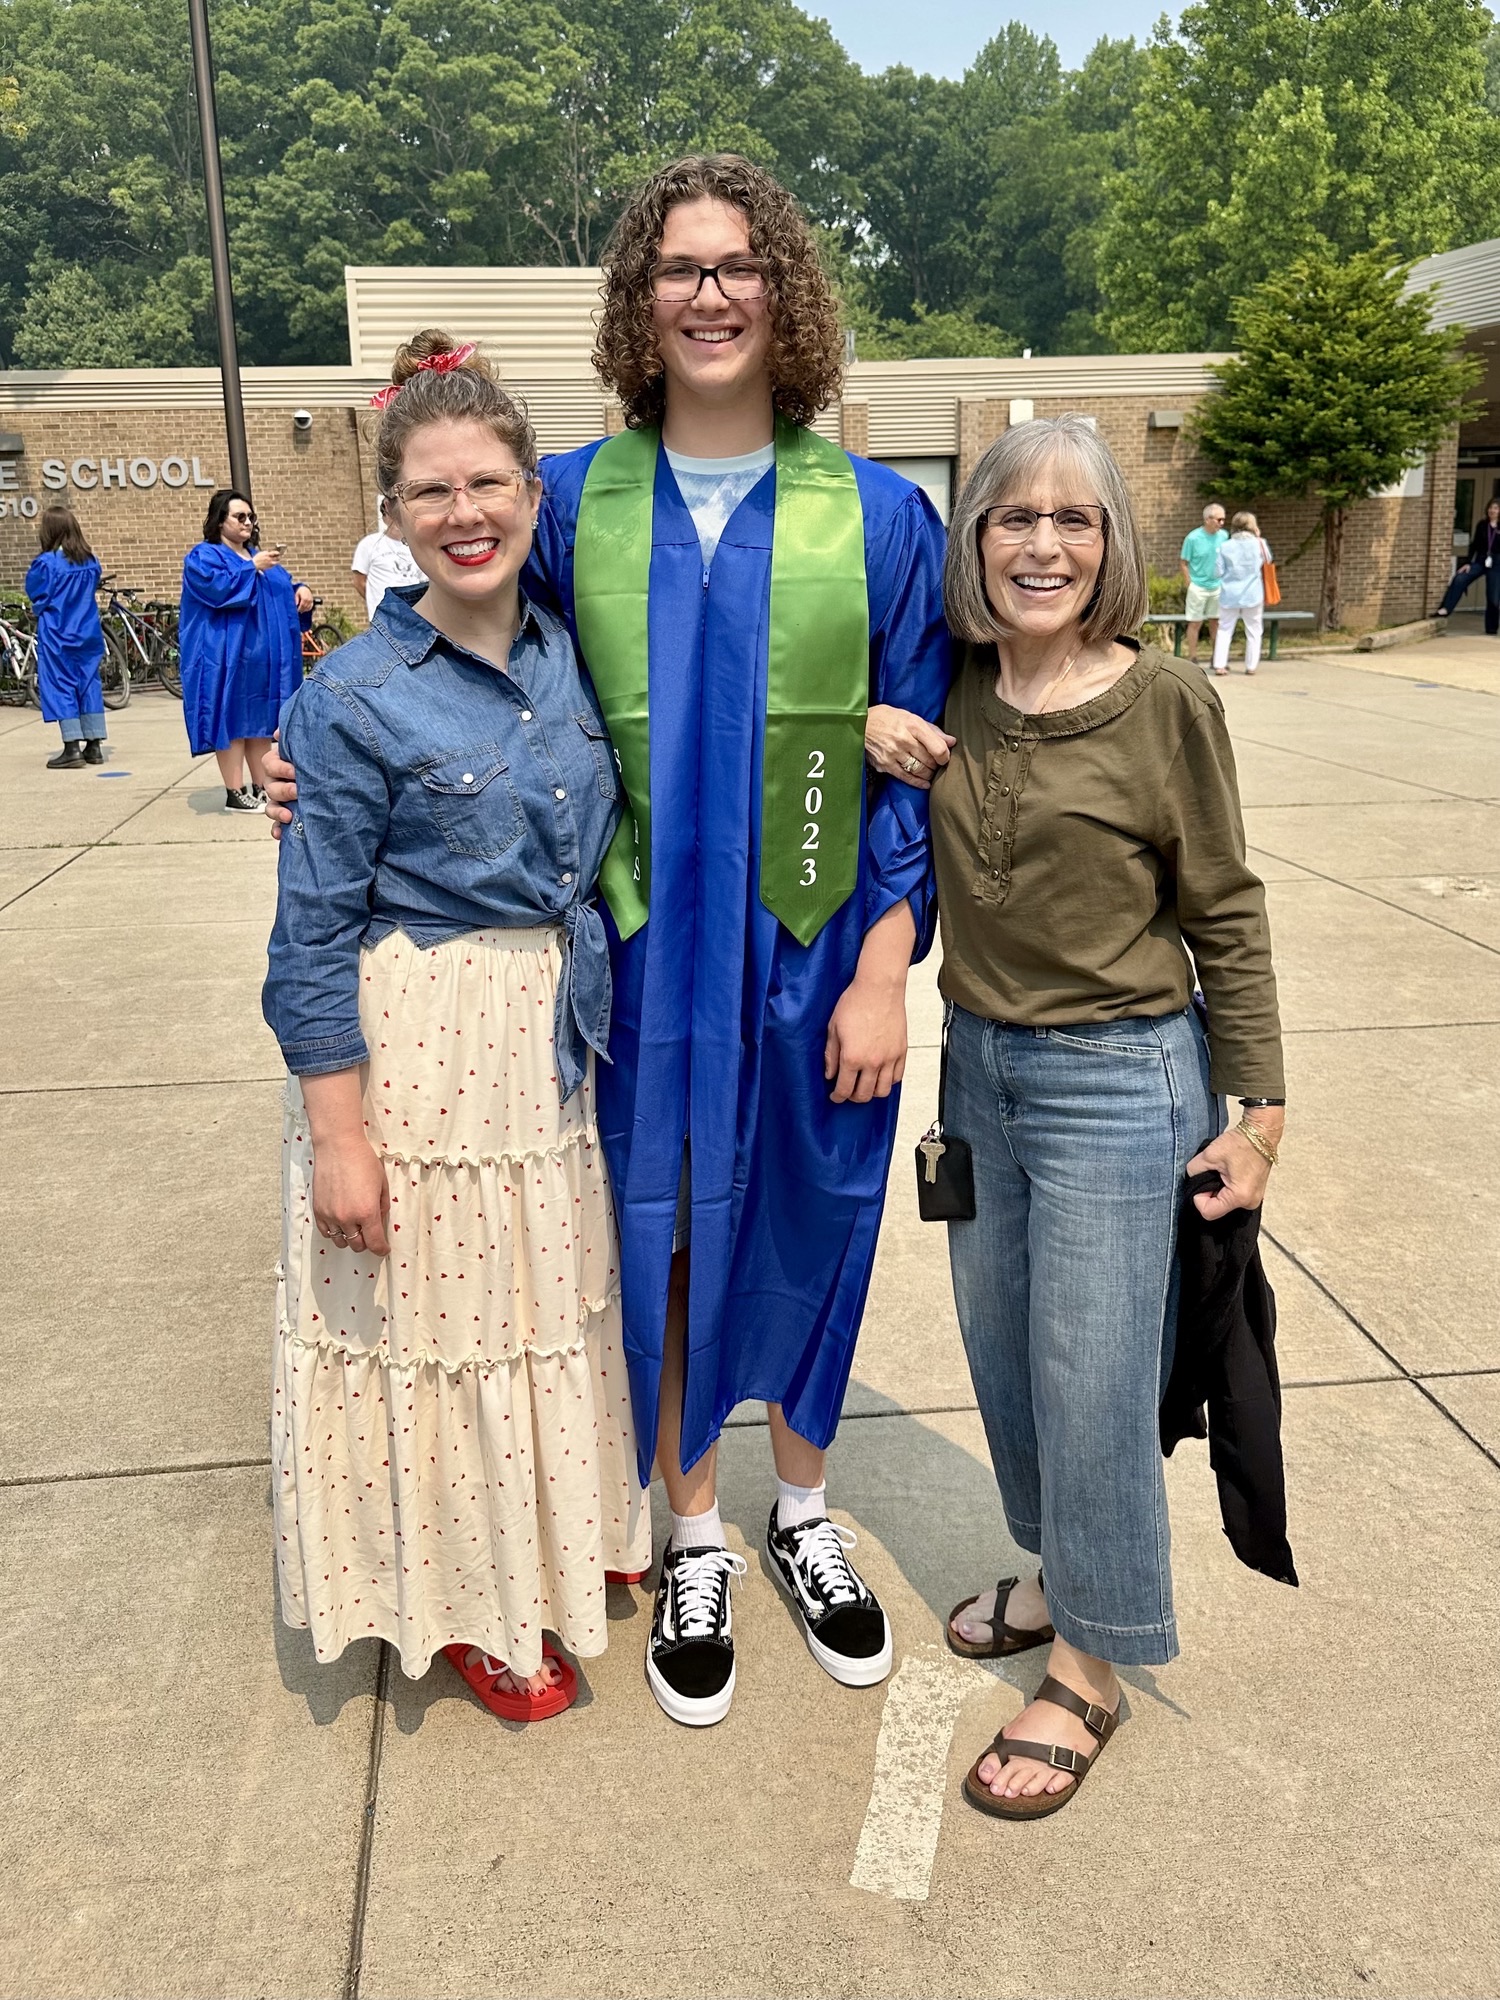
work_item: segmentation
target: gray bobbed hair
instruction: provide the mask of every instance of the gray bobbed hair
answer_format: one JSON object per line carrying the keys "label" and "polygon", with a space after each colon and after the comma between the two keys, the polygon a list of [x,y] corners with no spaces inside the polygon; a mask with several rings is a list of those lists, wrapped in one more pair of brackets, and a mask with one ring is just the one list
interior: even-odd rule
{"label": "gray bobbed hair", "polygon": [[1028,505],[1043,472],[1059,474],[1068,501],[1103,504],[1106,514],[1103,555],[1096,587],[1078,627],[1081,640],[1114,640],[1137,629],[1150,606],[1145,553],[1126,483],[1116,459],[1093,427],[1079,416],[1033,419],[1006,431],[984,454],[962,490],[950,525],[943,586],[946,617],[954,635],[981,645],[1002,640],[1010,634],[986,596],[980,522],[987,509],[1001,502]]}

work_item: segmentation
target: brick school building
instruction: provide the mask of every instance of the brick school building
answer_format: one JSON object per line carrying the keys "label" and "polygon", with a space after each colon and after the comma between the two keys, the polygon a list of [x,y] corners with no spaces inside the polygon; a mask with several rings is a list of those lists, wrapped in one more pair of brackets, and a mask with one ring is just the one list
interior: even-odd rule
{"label": "brick school building", "polygon": [[[376,522],[371,394],[382,385],[397,341],[429,324],[482,342],[511,390],[527,400],[543,452],[566,450],[620,426],[620,412],[600,388],[589,364],[600,274],[596,270],[379,267],[346,272],[350,359],[346,366],[245,369],[243,381],[254,497],[264,544],[283,543],[289,569],[358,626],[364,615],[348,569],[355,544]],[[73,506],[107,573],[157,596],[177,597],[183,553],[199,538],[209,493],[228,479],[219,376],[216,369],[0,371],[0,590],[17,588],[36,546],[36,517],[54,496]],[[1013,424],[1068,412],[1091,418],[1119,458],[1136,503],[1153,571],[1175,576],[1182,536],[1199,521],[1211,468],[1192,450],[1184,419],[1212,384],[1210,354],[853,362],[839,403],[821,413],[816,427],[851,450],[891,465],[924,486],[946,519],[953,496],[987,445]],[[1345,537],[1345,622],[1358,629],[1400,623],[1426,614],[1452,571],[1458,446],[1451,443],[1388,494],[1354,509]],[[1315,506],[1274,502],[1257,511],[1280,565],[1284,608],[1315,610],[1322,566]],[[1212,488],[1230,511],[1256,498]]]}

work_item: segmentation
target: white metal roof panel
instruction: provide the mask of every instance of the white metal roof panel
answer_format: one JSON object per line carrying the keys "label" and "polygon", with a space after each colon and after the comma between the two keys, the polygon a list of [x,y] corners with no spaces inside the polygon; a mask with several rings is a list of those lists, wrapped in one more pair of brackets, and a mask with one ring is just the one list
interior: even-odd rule
{"label": "white metal roof panel", "polygon": [[382,266],[345,268],[351,364],[385,372],[398,345],[419,329],[438,325],[457,339],[481,342],[507,382],[537,372],[551,374],[589,366],[603,274],[597,267]]}
{"label": "white metal roof panel", "polygon": [[1440,325],[1457,323],[1469,328],[1480,328],[1500,324],[1500,239],[1491,239],[1423,259],[1412,267],[1405,289],[1409,292],[1436,286],[1434,322]]}

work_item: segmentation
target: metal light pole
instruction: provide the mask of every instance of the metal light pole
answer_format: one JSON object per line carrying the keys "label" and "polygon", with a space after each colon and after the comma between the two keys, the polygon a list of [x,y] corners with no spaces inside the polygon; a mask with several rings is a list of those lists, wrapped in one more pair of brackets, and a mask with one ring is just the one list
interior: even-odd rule
{"label": "metal light pole", "polygon": [[187,0],[198,110],[209,238],[231,482],[248,500],[251,495],[249,462],[238,357],[232,285],[206,0]]}

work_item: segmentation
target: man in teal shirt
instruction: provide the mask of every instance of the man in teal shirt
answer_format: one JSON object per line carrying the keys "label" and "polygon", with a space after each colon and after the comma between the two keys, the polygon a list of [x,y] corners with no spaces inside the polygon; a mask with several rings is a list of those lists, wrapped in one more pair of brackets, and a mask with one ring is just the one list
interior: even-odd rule
{"label": "man in teal shirt", "polygon": [[1192,531],[1186,536],[1180,552],[1182,576],[1186,587],[1186,649],[1192,661],[1198,663],[1198,642],[1201,623],[1209,622],[1209,645],[1211,651],[1216,635],[1219,602],[1218,549],[1227,539],[1224,508],[1217,503],[1211,503],[1203,509],[1203,526]]}

